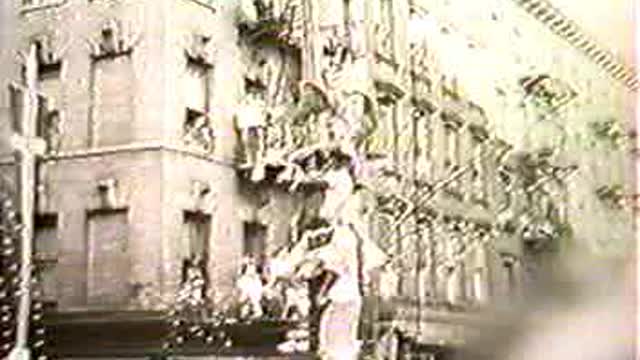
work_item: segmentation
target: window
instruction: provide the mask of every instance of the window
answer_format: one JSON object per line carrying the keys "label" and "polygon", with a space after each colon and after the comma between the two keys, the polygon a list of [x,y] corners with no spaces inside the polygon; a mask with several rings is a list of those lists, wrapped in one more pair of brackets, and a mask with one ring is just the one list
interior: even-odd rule
{"label": "window", "polygon": [[185,211],[183,217],[183,223],[185,232],[185,236],[188,242],[189,257],[198,257],[206,260],[208,258],[211,227],[211,217],[209,214],[205,214],[201,212],[191,211]]}
{"label": "window", "polygon": [[415,122],[416,152],[416,167],[418,171],[418,176],[427,180],[432,176],[433,153],[433,131],[431,121],[431,115],[426,109],[414,109],[413,116]]}
{"label": "window", "polygon": [[517,261],[514,257],[509,255],[510,256],[503,257],[503,263],[505,274],[505,291],[507,296],[512,296],[517,295],[519,290],[518,265]]}
{"label": "window", "polygon": [[22,134],[24,129],[23,128],[22,120],[24,108],[24,101],[25,99],[24,88],[19,85],[11,83],[9,86],[11,117],[11,130],[17,133]]}
{"label": "window", "polygon": [[208,97],[209,87],[208,80],[209,72],[208,68],[195,61],[188,59],[186,68],[183,79],[184,83],[183,87],[184,100],[187,108],[202,111],[206,111],[208,107]]}
{"label": "window", "polygon": [[266,243],[267,227],[259,223],[253,222],[245,222],[244,227],[243,256],[251,255],[255,258],[258,259],[265,254],[266,247]]}
{"label": "window", "polygon": [[[26,88],[22,85],[11,83],[9,86],[10,106],[11,112],[12,130],[17,133],[22,134],[25,130],[22,121],[24,106]],[[46,130],[45,125],[50,114],[49,106],[51,98],[40,93],[37,96],[37,122],[36,135],[42,137],[46,134]],[[50,93],[57,97],[59,90],[59,79],[50,79],[46,81],[39,81],[38,86],[48,94]]]}
{"label": "window", "polygon": [[375,44],[376,49],[379,55],[382,55],[391,59],[393,58],[393,8],[391,0],[379,0],[379,6],[374,6],[373,20],[374,24]]}
{"label": "window", "polygon": [[[444,165],[445,176],[450,176],[457,172],[461,168],[460,133],[460,128],[461,124],[448,115],[443,115],[444,122],[443,126],[444,136],[444,144],[445,148],[443,165]],[[450,193],[458,194],[460,190],[460,178],[459,177],[450,182],[447,188]]]}
{"label": "window", "polygon": [[40,298],[48,302],[55,302],[58,296],[55,265],[57,261],[57,253],[59,248],[58,231],[58,219],[57,214],[38,214],[34,220],[35,229],[34,238],[34,254],[36,267],[34,273],[34,277],[39,280],[38,283],[42,293]]}
{"label": "window", "polygon": [[505,263],[505,268],[507,276],[507,289],[510,294],[514,292],[516,279],[515,277],[515,273],[514,264],[512,263]]}
{"label": "window", "polygon": [[42,214],[36,215],[34,223],[35,227],[34,242],[34,251],[37,255],[41,254],[51,256],[57,253],[59,244],[57,235],[58,227],[58,218],[57,214],[49,213],[51,214]]}
{"label": "window", "polygon": [[[38,76],[36,85],[38,89],[37,100],[37,119],[35,131],[37,136],[46,140],[49,149],[57,148],[60,138],[61,122],[60,112],[50,108],[51,103],[56,103],[57,98],[59,98],[61,89],[60,72],[61,66],[60,60],[55,57],[50,50],[51,48],[51,39],[45,36],[42,36],[34,41],[38,58]],[[11,83],[9,86],[11,126],[13,131],[23,135],[25,130],[22,123],[26,87],[22,85]],[[26,67],[22,65],[23,80],[26,76]]]}
{"label": "window", "polygon": [[397,131],[395,121],[395,103],[391,97],[381,97],[378,101],[378,125],[376,138],[378,143],[374,151],[382,153],[388,153],[393,152],[395,155],[395,144],[394,144]]}
{"label": "window", "polygon": [[36,47],[38,66],[38,75],[40,81],[51,78],[58,78],[60,74],[62,62],[55,50],[53,35],[45,35],[39,36],[34,39],[34,43]]}
{"label": "window", "polygon": [[189,146],[195,146],[208,152],[213,151],[214,135],[212,126],[208,114],[210,103],[210,79],[211,67],[202,62],[196,61],[188,56],[186,68],[182,81],[182,93],[186,111],[183,123],[183,142]]}
{"label": "window", "polygon": [[461,262],[451,269],[451,271],[448,276],[447,285],[447,298],[451,304],[457,305],[461,305],[465,300],[467,295],[466,293],[465,264]]}
{"label": "window", "polygon": [[128,213],[127,209],[105,209],[89,211],[87,218],[87,230],[88,236],[86,249],[88,269],[87,294],[87,304],[91,306],[107,307],[125,305],[129,299],[130,289],[128,282],[131,274],[131,262],[129,250],[129,232]]}
{"label": "window", "polygon": [[472,157],[473,169],[471,175],[471,186],[472,190],[471,193],[472,201],[482,204],[486,204],[487,198],[487,181],[486,176],[487,172],[485,167],[487,162],[483,158],[485,147],[484,141],[472,134]]}
{"label": "window", "polygon": [[481,304],[486,302],[488,296],[487,291],[486,280],[485,273],[483,269],[476,269],[472,276],[472,289],[473,297],[475,301]]}
{"label": "window", "polygon": [[460,151],[459,124],[455,122],[448,119],[445,119],[444,129],[445,135],[446,152],[445,159],[445,168],[450,170],[460,165]]}
{"label": "window", "polygon": [[60,149],[63,133],[62,115],[59,108],[52,108],[50,104],[58,104],[61,92],[61,88],[62,82],[60,76],[61,62],[44,65],[40,65],[39,70],[39,86],[41,90],[46,96],[38,96],[38,107],[37,136],[43,138],[47,144],[47,151],[57,151]]}
{"label": "window", "polygon": [[350,1],[348,0],[343,0],[343,13],[344,23],[348,26],[350,20]]}
{"label": "window", "polygon": [[131,56],[117,56],[115,57],[106,57],[94,62],[92,66],[91,95],[93,104],[91,118],[91,131],[90,135],[92,144],[104,146],[128,143],[133,135],[132,126],[135,114],[134,109],[135,81],[136,77]]}

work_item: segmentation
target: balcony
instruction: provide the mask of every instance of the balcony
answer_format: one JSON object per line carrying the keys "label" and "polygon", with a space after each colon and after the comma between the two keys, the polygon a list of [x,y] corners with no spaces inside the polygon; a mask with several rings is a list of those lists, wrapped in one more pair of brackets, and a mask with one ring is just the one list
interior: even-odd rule
{"label": "balcony", "polygon": [[[237,168],[242,172],[250,172],[252,182],[259,182],[265,180],[291,184],[295,188],[299,182],[309,182],[305,174],[319,168],[334,149],[336,144],[332,140],[328,124],[329,118],[322,113],[329,107],[329,100],[321,86],[312,82],[301,83],[302,96],[298,102],[286,104],[269,108],[264,119],[247,121],[252,124],[238,128],[241,139],[240,164]],[[263,116],[247,107],[247,112],[237,114],[239,118],[253,119],[257,116]]]}
{"label": "balcony", "polygon": [[298,48],[301,47],[304,39],[304,26],[305,22],[303,4],[302,0],[276,0],[268,3],[262,0],[257,1],[243,1],[240,18],[239,25],[240,34],[252,42],[272,42],[279,43]]}

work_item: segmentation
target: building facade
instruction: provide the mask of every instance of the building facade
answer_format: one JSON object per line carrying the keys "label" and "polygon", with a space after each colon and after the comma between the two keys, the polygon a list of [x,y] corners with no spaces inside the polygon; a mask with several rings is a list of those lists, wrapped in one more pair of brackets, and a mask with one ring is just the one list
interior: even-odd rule
{"label": "building facade", "polygon": [[[224,1],[186,0],[15,0],[11,9],[15,17],[14,53],[26,52],[33,43],[38,50],[39,88],[48,100],[39,117],[38,135],[46,140],[47,149],[38,166],[35,254],[45,296],[60,314],[95,314],[107,312],[163,312],[170,307],[181,280],[182,265],[187,258],[203,258],[210,282],[208,297],[215,298],[231,294],[243,256],[267,257],[299,238],[318,211],[319,192],[293,175],[298,167],[309,173],[307,158],[298,153],[335,140],[343,129],[333,127],[315,105],[342,101],[340,93],[361,93],[365,103],[357,146],[364,159],[359,178],[370,207],[368,234],[387,252],[391,260],[373,291],[391,290],[391,298],[399,305],[394,326],[426,345],[463,344],[469,327],[465,324],[483,307],[523,297],[531,280],[558,255],[575,246],[622,258],[630,251],[633,237],[631,209],[635,191],[629,153],[635,146],[630,99],[637,87],[632,75],[610,55],[576,34],[580,30],[556,15],[542,2],[487,0],[472,4],[461,1],[322,0]],[[18,105],[3,86],[2,137],[8,138]],[[21,59],[6,53],[2,57],[7,80],[20,82]],[[10,182],[15,164],[8,144],[2,144],[0,166]],[[387,328],[377,309],[365,321],[376,324],[371,336],[381,336]],[[347,67],[340,77],[328,79],[327,67]]]}

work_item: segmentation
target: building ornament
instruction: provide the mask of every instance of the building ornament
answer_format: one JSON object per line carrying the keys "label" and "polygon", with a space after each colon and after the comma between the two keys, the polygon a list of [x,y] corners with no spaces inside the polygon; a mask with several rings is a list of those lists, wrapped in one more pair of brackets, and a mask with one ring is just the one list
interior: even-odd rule
{"label": "building ornament", "polygon": [[213,67],[217,51],[213,44],[211,35],[195,34],[191,34],[188,38],[186,47],[185,48],[185,53],[188,59],[196,64],[200,64],[208,68]]}
{"label": "building ornament", "polygon": [[100,200],[100,209],[114,209],[118,208],[120,204],[119,200],[118,185],[118,180],[114,178],[108,178],[97,181],[97,189]]}
{"label": "building ornament", "polygon": [[109,19],[103,23],[98,34],[93,38],[89,40],[91,47],[91,55],[94,60],[98,60],[108,58],[112,58],[125,55],[129,55],[140,40],[140,31],[135,32],[125,28],[122,21],[115,19]]}
{"label": "building ornament", "polygon": [[71,41],[64,42],[58,30],[45,33],[39,34],[32,38],[32,43],[36,44],[37,54],[37,58],[40,74],[50,69],[59,69],[63,56]]}
{"label": "building ornament", "polygon": [[195,180],[191,182],[191,193],[193,205],[193,208],[199,211],[206,213],[211,213],[215,205],[216,194],[213,190],[215,184],[203,181]]}
{"label": "building ornament", "polygon": [[538,109],[546,112],[553,113],[566,105],[579,95],[570,85],[563,81],[546,74],[538,74],[540,75],[527,76],[520,79],[520,83],[525,93],[525,97],[531,99]]}

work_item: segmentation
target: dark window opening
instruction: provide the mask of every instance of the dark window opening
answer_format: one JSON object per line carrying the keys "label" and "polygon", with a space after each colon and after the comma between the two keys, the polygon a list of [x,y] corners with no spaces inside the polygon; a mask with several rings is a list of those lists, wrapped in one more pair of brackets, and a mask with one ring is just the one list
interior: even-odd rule
{"label": "dark window opening", "polygon": [[244,222],[244,229],[243,255],[248,256],[252,256],[256,259],[258,259],[265,254],[266,246],[267,226],[260,223],[254,222]]}
{"label": "dark window opening", "polygon": [[58,216],[54,213],[48,213],[46,214],[36,214],[34,218],[34,264],[35,264],[33,277],[36,281],[33,294],[35,298],[44,302],[48,306],[56,306],[58,297],[56,273],[57,253],[59,248],[58,229]]}
{"label": "dark window opening", "polygon": [[58,216],[54,213],[47,213],[45,214],[36,214],[34,220],[34,227],[35,231],[34,242],[34,251],[37,255],[44,254],[48,255],[55,254],[58,250],[58,240],[57,236],[58,224]]}
{"label": "dark window opening", "polygon": [[185,211],[183,214],[183,221],[188,241],[189,257],[202,259],[206,262],[209,252],[209,245],[211,226],[211,216],[202,212],[192,211]]}

